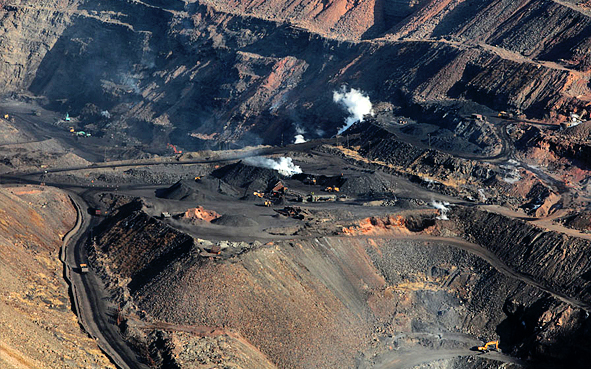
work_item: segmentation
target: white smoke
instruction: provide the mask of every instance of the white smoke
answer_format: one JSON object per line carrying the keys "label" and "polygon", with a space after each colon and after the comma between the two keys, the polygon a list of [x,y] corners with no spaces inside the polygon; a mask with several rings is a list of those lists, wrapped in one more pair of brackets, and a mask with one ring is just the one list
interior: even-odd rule
{"label": "white smoke", "polygon": [[307,142],[307,141],[302,134],[299,134],[294,137],[295,141],[294,143],[297,144],[303,143]]}
{"label": "white smoke", "polygon": [[447,207],[451,204],[448,202],[441,202],[433,200],[430,204],[435,208],[440,210],[440,214],[437,218],[437,219],[442,220],[449,220],[447,214],[449,211],[449,207]]}
{"label": "white smoke", "polygon": [[295,127],[295,128],[297,135],[294,136],[294,144],[298,144],[307,142],[307,141],[304,137],[304,135],[306,132],[305,128],[301,127],[301,126],[296,124]]}
{"label": "white smoke", "polygon": [[346,119],[344,126],[339,129],[338,134],[342,134],[346,130],[352,125],[357,122],[363,121],[365,115],[369,114],[373,115],[372,104],[368,96],[364,95],[361,91],[352,88],[348,93],[344,85],[340,91],[333,91],[333,98],[334,102],[342,105],[347,108],[349,115]]}
{"label": "white smoke", "polygon": [[276,170],[281,174],[287,176],[293,176],[291,175],[302,173],[301,168],[293,163],[292,158],[286,157],[281,157],[276,160],[268,158],[262,157],[252,157],[244,160],[245,163],[249,165]]}

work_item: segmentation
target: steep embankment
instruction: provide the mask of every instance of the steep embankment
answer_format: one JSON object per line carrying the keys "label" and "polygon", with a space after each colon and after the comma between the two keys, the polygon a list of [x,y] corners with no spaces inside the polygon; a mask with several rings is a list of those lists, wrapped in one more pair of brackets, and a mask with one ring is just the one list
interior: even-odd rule
{"label": "steep embankment", "polygon": [[[555,232],[547,231],[522,221],[516,220],[497,214],[462,208],[453,211],[453,220],[461,226],[464,237],[490,250],[513,269],[521,273],[532,277],[546,286],[567,296],[573,297],[591,309],[591,281],[589,277],[591,270],[591,244],[588,240],[571,237]],[[568,264],[568,268],[563,267]]]}
{"label": "steep embankment", "polygon": [[63,266],[59,259],[59,250],[61,246],[61,238],[74,224],[76,215],[69,198],[59,191],[50,188],[26,186],[0,189],[0,290],[0,323],[2,327],[0,335],[0,368],[67,368],[90,367],[112,368],[110,362],[99,350],[95,342],[82,332],[70,307],[68,288],[63,279]]}
{"label": "steep embankment", "polygon": [[[585,357],[586,352],[568,343],[568,339],[585,333],[584,312],[566,305],[541,290],[497,269],[473,249],[451,242],[404,238],[412,234],[401,216],[396,222],[376,221],[361,222],[366,236],[336,236],[261,244],[237,245],[221,242],[221,255],[208,253],[212,244],[204,240],[187,240],[187,236],[142,213],[139,208],[125,207],[116,215],[97,237],[95,260],[106,267],[105,276],[113,281],[109,286],[122,297],[123,314],[128,330],[149,343],[159,336],[161,351],[177,363],[210,360],[210,355],[197,347],[202,347],[214,337],[242,337],[259,350],[258,354],[238,350],[247,364],[265,357],[280,367],[353,367],[357,359],[366,364],[386,362],[393,347],[406,353],[415,351],[417,345],[428,347],[435,360],[438,351],[456,347],[461,355],[470,355],[469,347],[496,336],[500,336],[503,350],[531,359]],[[193,327],[193,335],[186,335],[179,341],[179,327]],[[228,248],[241,247],[241,252],[228,252]],[[138,323],[137,313],[148,323]],[[347,234],[356,234],[354,226]],[[500,256],[511,268],[515,266]],[[158,332],[147,335],[146,329]]]}
{"label": "steep embankment", "polygon": [[[220,142],[237,141],[247,143],[291,141],[303,129],[307,138],[333,134],[342,121],[344,112],[333,102],[332,92],[344,84],[364,90],[375,104],[385,101],[398,112],[419,117],[426,102],[468,99],[499,110],[516,109],[538,117],[548,114],[562,119],[572,110],[583,110],[591,96],[588,87],[589,42],[588,31],[591,17],[580,7],[552,1],[384,1],[284,2],[205,1],[192,3],[151,1],[137,2],[72,0],[49,3],[46,8],[26,0],[2,7],[0,36],[3,50],[0,74],[5,77],[5,92],[25,92],[47,97],[50,107],[76,115],[84,129],[134,141],[153,142],[164,150],[170,140],[185,148],[214,147]],[[372,41],[358,42],[362,34]]]}

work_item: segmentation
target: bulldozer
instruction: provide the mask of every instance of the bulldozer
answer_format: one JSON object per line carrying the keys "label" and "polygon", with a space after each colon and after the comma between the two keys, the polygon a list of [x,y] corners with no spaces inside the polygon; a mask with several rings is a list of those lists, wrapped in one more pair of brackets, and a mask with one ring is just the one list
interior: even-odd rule
{"label": "bulldozer", "polygon": [[478,351],[484,353],[486,353],[492,350],[499,352],[500,351],[498,346],[499,342],[498,340],[496,341],[492,341],[488,342],[483,346],[476,346],[472,348],[474,351]]}

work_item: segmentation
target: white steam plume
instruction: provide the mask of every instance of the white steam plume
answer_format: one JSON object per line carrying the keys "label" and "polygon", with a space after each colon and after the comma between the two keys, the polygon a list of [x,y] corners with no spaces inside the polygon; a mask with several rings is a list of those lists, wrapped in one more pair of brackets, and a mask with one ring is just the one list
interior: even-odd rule
{"label": "white steam plume", "polygon": [[364,95],[360,90],[352,89],[347,93],[344,85],[340,91],[333,91],[333,98],[334,102],[342,105],[347,108],[349,115],[346,119],[344,126],[339,129],[338,134],[342,134],[346,130],[355,123],[359,121],[363,121],[365,115],[369,114],[373,115],[372,104],[368,96]]}
{"label": "white steam plume", "polygon": [[294,137],[295,141],[293,142],[296,144],[304,143],[307,142],[307,141],[302,134],[299,134]]}
{"label": "white steam plume", "polygon": [[449,207],[447,207],[451,204],[448,202],[441,202],[433,200],[431,204],[433,207],[440,210],[440,214],[437,218],[437,219],[442,220],[449,220],[447,214],[449,210]]}
{"label": "white steam plume", "polygon": [[272,159],[263,157],[252,157],[244,160],[245,163],[249,165],[276,170],[281,174],[287,176],[293,176],[291,175],[302,173],[301,168],[293,163],[292,158],[288,157],[282,157],[277,160]]}

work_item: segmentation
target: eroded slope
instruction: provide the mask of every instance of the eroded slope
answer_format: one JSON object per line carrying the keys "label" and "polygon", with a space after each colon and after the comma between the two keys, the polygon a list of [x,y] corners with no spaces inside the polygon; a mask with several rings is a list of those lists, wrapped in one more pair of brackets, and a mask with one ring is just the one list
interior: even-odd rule
{"label": "eroded slope", "polygon": [[52,188],[27,186],[0,189],[1,218],[0,225],[0,284],[2,291],[0,298],[0,367],[5,368],[113,368],[97,346],[81,329],[74,314],[70,309],[68,287],[63,279],[63,266],[59,259],[59,250],[61,246],[61,238],[75,223],[76,213],[68,197]]}

